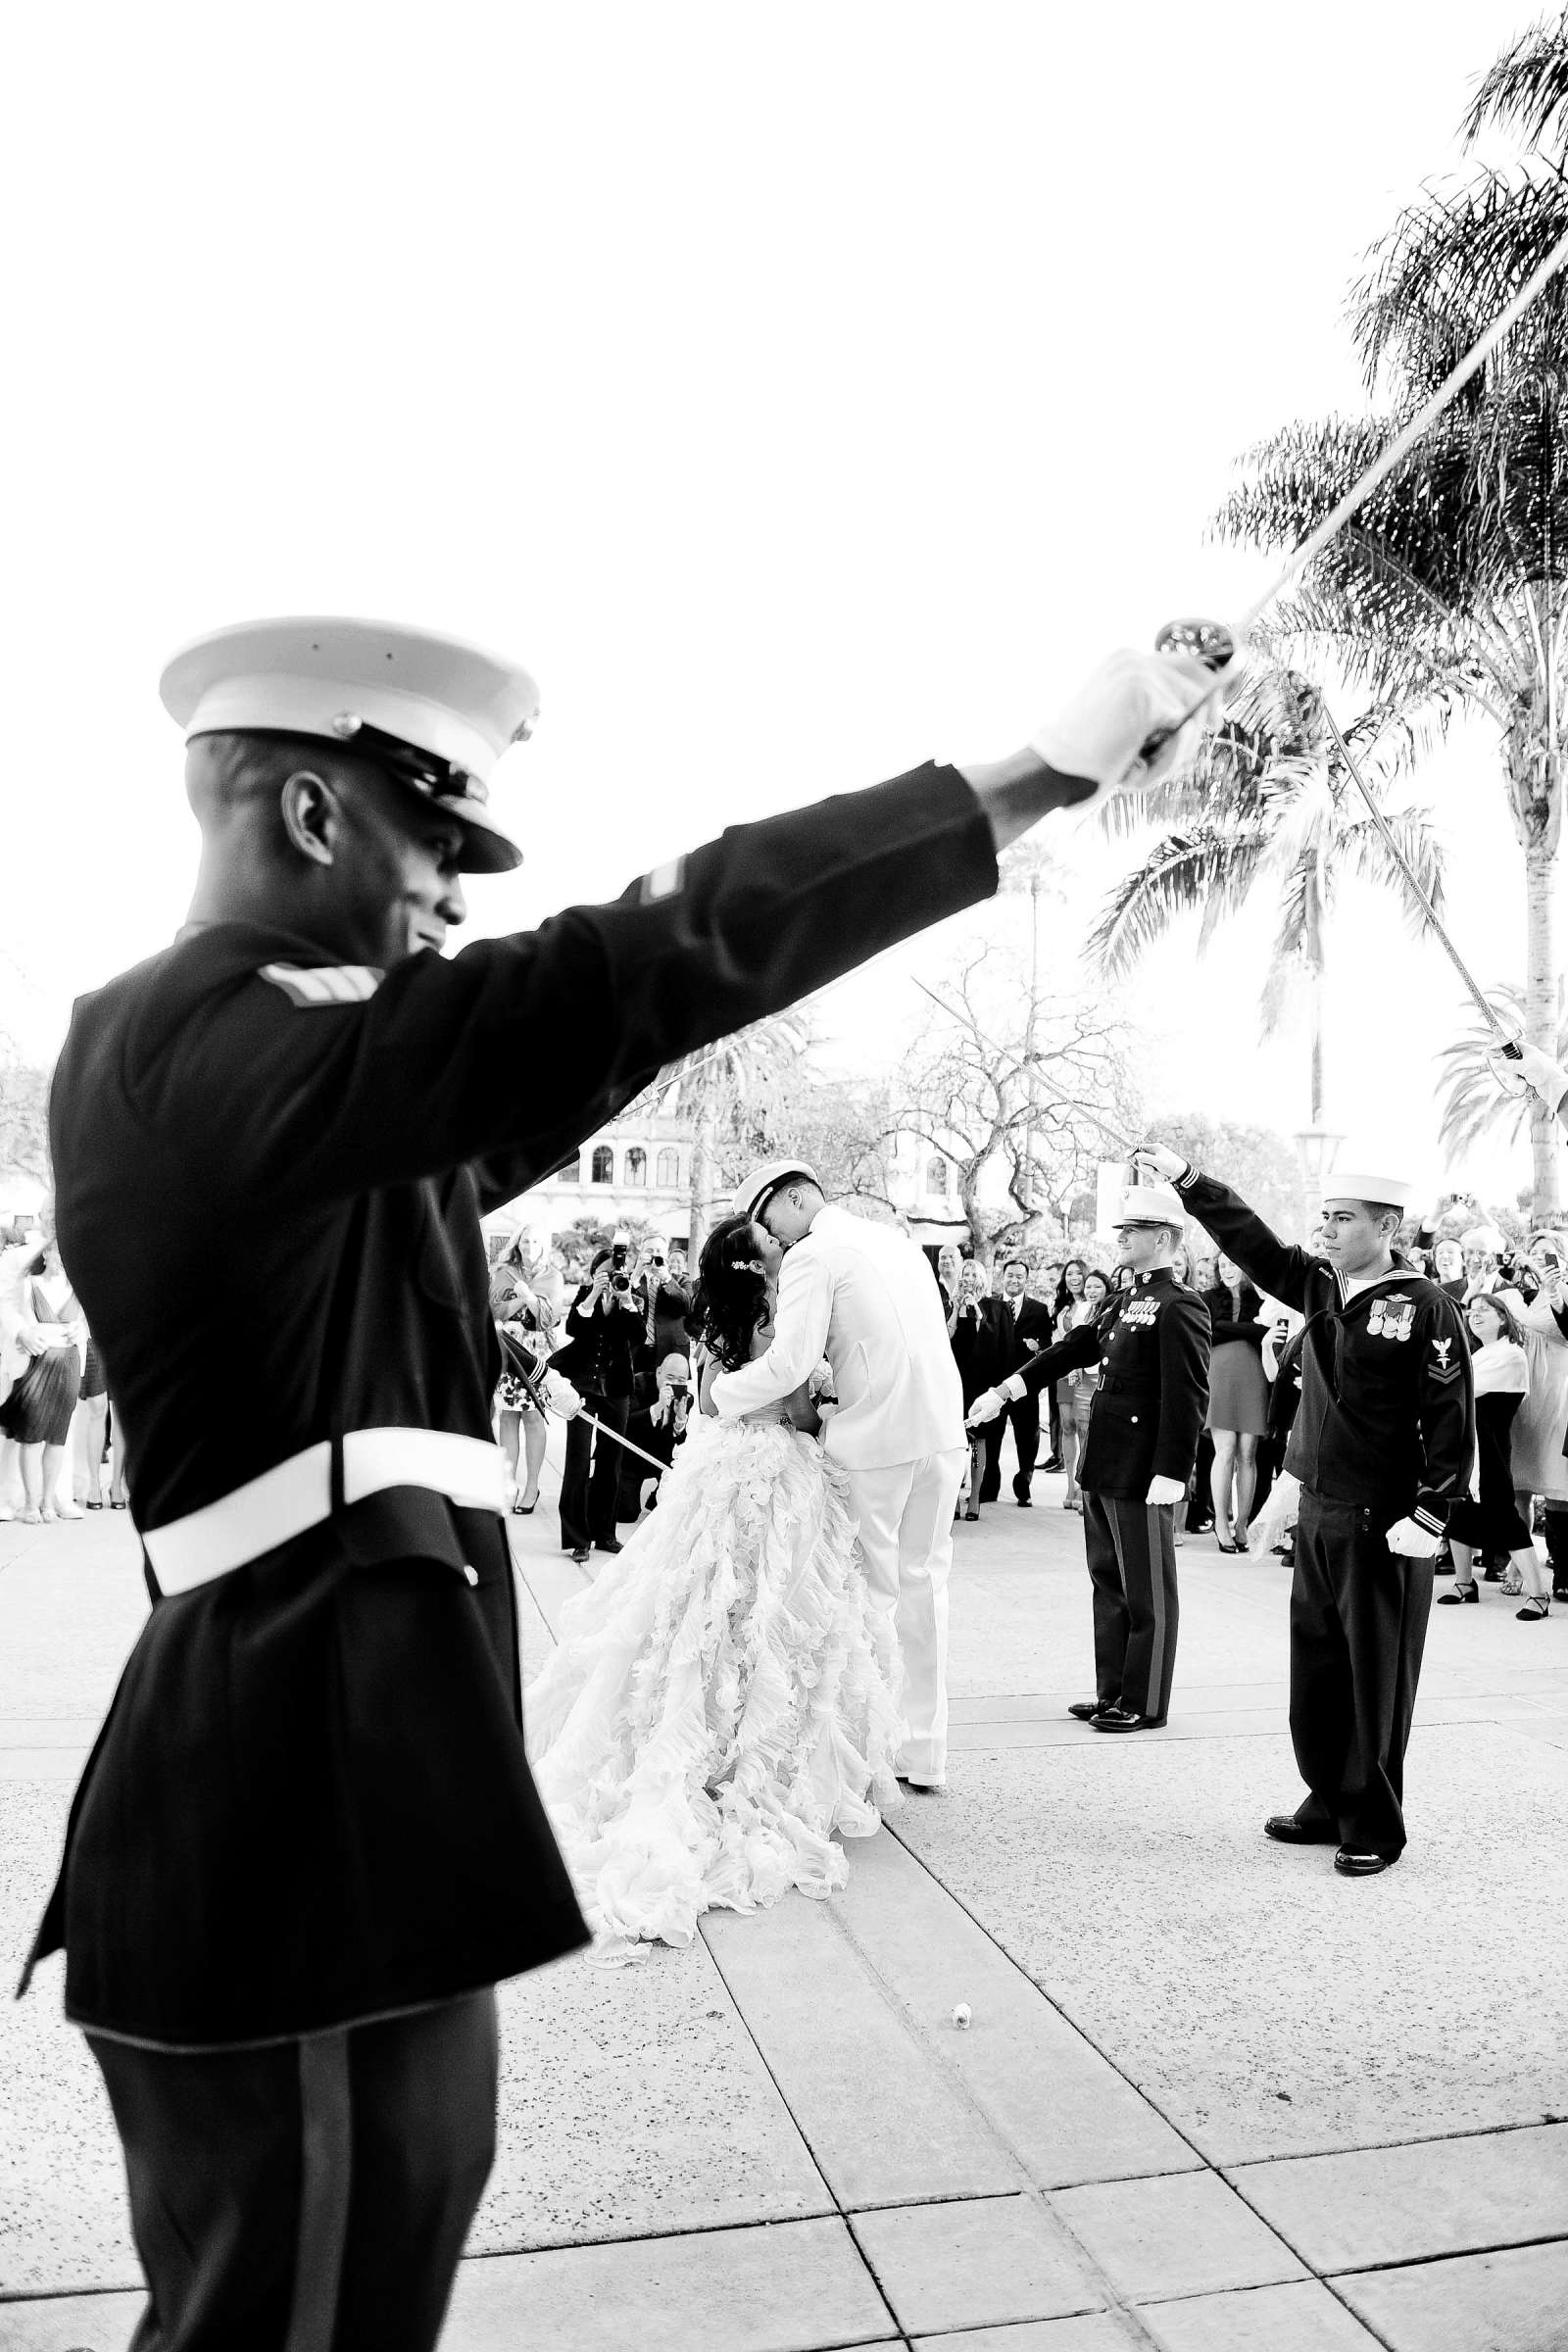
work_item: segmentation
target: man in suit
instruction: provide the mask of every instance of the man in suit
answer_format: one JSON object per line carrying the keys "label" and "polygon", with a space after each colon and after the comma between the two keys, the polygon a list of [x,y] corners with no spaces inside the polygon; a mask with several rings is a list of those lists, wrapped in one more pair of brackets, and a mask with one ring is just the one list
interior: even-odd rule
{"label": "man in suit", "polygon": [[825,1353],[833,1372],[838,1402],[823,1442],[847,1472],[872,1599],[893,1611],[904,1666],[903,1706],[908,1734],[897,1766],[900,1778],[923,1791],[945,1785],[948,1730],[947,1660],[948,1584],[953,1548],[952,1526],[966,1456],[962,1394],[939,1289],[921,1252],[903,1233],[828,1205],[814,1172],[803,1161],[787,1160],[757,1169],[735,1194],[734,1213],[752,1216],[784,1246],[772,1343],[762,1357],[714,1381],[712,1395],[720,1416],[735,1418],[792,1394]]}
{"label": "man in suit", "polygon": [[1208,1313],[1198,1295],[1177,1281],[1171,1266],[1187,1214],[1175,1190],[1161,1182],[1128,1187],[1115,1227],[1119,1261],[1132,1277],[1093,1321],[1079,1326],[970,1405],[972,1427],[1000,1415],[1004,1404],[1073,1368],[1098,1362],[1102,1370],[1077,1477],[1084,1493],[1086,1556],[1092,1582],[1097,1693],[1068,1711],[1097,1731],[1119,1734],[1160,1728],[1166,1720],[1176,1653],[1178,1600],[1174,1549],[1174,1507],[1187,1492],[1206,1405],[1210,1332]]}
{"label": "man in suit", "polygon": [[[1028,1268],[1022,1257],[1012,1257],[1003,1264],[1001,1296],[991,1301],[996,1330],[997,1382],[1021,1369],[1053,1339],[1054,1321],[1050,1306],[1027,1296]],[[980,1497],[982,1503],[998,1499],[1001,1484],[1001,1451],[1005,1429],[1011,1425],[1017,1459],[1011,1488],[1018,1507],[1031,1507],[1031,1481],[1038,1455],[1040,1431],[1038,1394],[1030,1392],[1010,1402],[986,1432],[986,1466]]]}

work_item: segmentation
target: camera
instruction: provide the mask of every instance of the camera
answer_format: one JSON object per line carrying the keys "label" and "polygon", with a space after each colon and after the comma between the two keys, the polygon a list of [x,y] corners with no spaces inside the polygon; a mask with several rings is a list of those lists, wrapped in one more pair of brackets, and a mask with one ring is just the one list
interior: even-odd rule
{"label": "camera", "polygon": [[611,1259],[611,1284],[612,1289],[622,1293],[630,1289],[630,1278],[626,1271],[631,1252],[629,1244],[623,1241],[616,1241],[612,1245]]}

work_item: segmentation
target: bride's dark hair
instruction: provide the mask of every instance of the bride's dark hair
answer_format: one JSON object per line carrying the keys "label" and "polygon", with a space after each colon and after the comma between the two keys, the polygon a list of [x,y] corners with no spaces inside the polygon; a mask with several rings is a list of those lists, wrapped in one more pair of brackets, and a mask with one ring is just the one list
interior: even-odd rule
{"label": "bride's dark hair", "polygon": [[738,1370],[751,1360],[753,1338],[769,1310],[768,1281],[758,1265],[752,1217],[735,1215],[720,1222],[711,1231],[703,1248],[692,1313],[697,1333],[725,1370]]}

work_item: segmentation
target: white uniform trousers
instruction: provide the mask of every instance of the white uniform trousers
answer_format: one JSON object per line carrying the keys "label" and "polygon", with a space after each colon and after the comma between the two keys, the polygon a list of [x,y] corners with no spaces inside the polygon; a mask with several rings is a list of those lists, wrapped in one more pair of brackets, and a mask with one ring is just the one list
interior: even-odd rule
{"label": "white uniform trousers", "polygon": [[953,1557],[953,1519],[968,1452],[960,1446],[905,1464],[850,1471],[851,1506],[858,1517],[859,1540],[870,1595],[877,1604],[893,1609],[903,1668],[902,1707],[907,1736],[897,1762],[899,1775],[938,1785],[945,1781],[948,1738],[947,1643],[949,1576]]}

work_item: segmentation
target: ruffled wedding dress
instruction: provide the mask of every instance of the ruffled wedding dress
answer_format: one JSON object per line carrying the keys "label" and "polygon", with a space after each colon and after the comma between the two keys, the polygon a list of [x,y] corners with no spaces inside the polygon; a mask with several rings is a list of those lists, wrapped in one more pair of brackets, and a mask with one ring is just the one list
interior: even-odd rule
{"label": "ruffled wedding dress", "polygon": [[892,1614],[871,1605],[858,1559],[844,1478],[813,1440],[781,1418],[725,1423],[692,1414],[687,1438],[661,1485],[658,1507],[563,1614],[561,1642],[525,1698],[525,1720],[534,1771],[603,1959],[639,1957],[652,1939],[684,1947],[708,1907],[751,1911],[792,1888],[822,1898],[847,1881],[847,1861],[832,1836],[870,1836],[879,1827],[879,1806],[898,1800],[894,1762],[901,1736]]}

